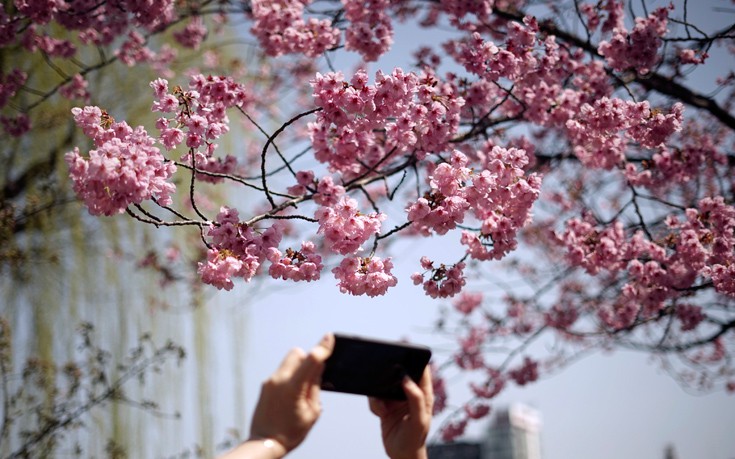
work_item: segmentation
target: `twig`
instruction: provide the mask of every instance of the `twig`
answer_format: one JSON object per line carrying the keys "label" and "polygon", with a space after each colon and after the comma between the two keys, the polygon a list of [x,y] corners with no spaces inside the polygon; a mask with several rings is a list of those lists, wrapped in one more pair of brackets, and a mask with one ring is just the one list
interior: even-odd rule
{"label": "twig", "polygon": [[298,120],[304,117],[320,111],[323,109],[319,107],[314,109],[301,113],[292,118],[286,122],[280,127],[269,137],[262,150],[261,157],[261,173],[263,192],[274,210],[277,206],[273,199],[272,194],[268,188],[266,180],[266,173],[265,169],[266,163],[266,156],[269,145],[274,142],[275,138],[289,126]]}

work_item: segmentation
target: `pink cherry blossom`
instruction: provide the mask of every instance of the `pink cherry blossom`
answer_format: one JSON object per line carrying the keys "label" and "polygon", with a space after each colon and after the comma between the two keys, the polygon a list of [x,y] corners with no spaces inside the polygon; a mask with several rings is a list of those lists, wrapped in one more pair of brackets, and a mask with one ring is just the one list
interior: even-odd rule
{"label": "pink cherry blossom", "polygon": [[75,192],[82,198],[92,215],[111,215],[124,212],[130,204],[139,204],[145,200],[155,198],[163,205],[171,204],[175,185],[168,181],[176,170],[175,164],[165,160],[158,148],[154,146],[155,140],[140,126],[135,129],[130,128],[125,122],[115,123],[97,107],[86,107],[82,109],[76,108],[72,110],[76,121],[95,142],[96,148],[90,151],[87,157],[82,156],[78,148],[66,154],[65,158],[69,168]]}
{"label": "pink cherry blossom", "polygon": [[460,292],[466,283],[463,271],[465,264],[461,262],[448,267],[441,263],[437,268],[427,257],[423,257],[421,261],[422,266],[426,271],[423,273],[414,273],[411,277],[415,286],[423,283],[423,288],[427,295],[433,298],[442,298],[451,297]]}
{"label": "pink cherry blossom", "polygon": [[319,222],[318,234],[322,234],[329,249],[335,253],[346,255],[358,251],[364,242],[380,231],[381,222],[387,217],[382,213],[362,214],[358,209],[358,202],[352,198],[344,197],[332,206],[323,206],[318,209],[315,215]]}
{"label": "pink cherry blossom", "polygon": [[288,248],[284,255],[274,247],[270,247],[267,251],[266,258],[272,263],[269,269],[269,274],[276,279],[282,278],[297,281],[309,281],[319,280],[321,271],[323,268],[321,256],[316,253],[314,243],[306,241],[302,243],[300,250],[296,251]]}
{"label": "pink cherry blossom", "polygon": [[198,262],[198,271],[203,282],[214,286],[219,289],[230,290],[233,288],[234,284],[231,279],[236,273],[242,269],[243,262],[230,254],[227,250],[219,251],[215,249],[210,249],[207,253],[207,262]]}
{"label": "pink cherry blossom", "polygon": [[525,356],[524,359],[523,364],[519,367],[509,371],[508,376],[519,385],[522,386],[528,384],[537,380],[539,376],[538,369],[538,363],[530,358]]}
{"label": "pink cherry blossom", "polygon": [[643,74],[649,73],[658,60],[658,49],[662,44],[661,38],[667,33],[668,14],[669,8],[658,8],[646,18],[636,18],[634,29],[630,32],[620,26],[614,29],[612,39],[600,42],[598,49],[599,53],[606,58],[609,65],[619,72],[632,68]]}
{"label": "pink cherry blossom", "polygon": [[340,291],[354,295],[367,295],[371,297],[379,296],[385,294],[388,288],[395,286],[397,283],[397,279],[391,272],[393,264],[390,258],[384,259],[372,256],[367,258],[357,257],[348,257],[343,259],[339,265],[332,270],[337,280]]}
{"label": "pink cherry blossom", "polygon": [[304,19],[304,6],[311,2],[306,0],[252,0],[252,12],[254,23],[251,31],[267,54],[274,56],[293,53],[301,53],[310,57],[318,56],[339,43],[339,30],[333,27],[329,20],[321,20],[314,18]]}

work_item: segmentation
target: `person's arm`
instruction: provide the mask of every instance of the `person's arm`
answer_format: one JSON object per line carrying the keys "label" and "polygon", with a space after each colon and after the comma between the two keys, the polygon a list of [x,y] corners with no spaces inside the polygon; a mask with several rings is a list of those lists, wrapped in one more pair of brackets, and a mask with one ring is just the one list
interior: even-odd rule
{"label": "person's arm", "polygon": [[222,456],[218,459],[281,459],[287,454],[283,446],[272,440],[258,440],[250,439],[233,450]]}
{"label": "person's arm", "polygon": [[334,344],[334,337],[330,334],[324,337],[318,345],[307,354],[302,349],[294,349],[287,354],[280,366],[272,376],[263,383],[259,400],[256,407],[251,426],[250,439],[219,459],[280,459],[301,443],[317,420],[321,412],[319,395],[320,389],[320,379],[326,359],[331,355]]}
{"label": "person's arm", "polygon": [[418,385],[408,377],[404,377],[403,388],[407,397],[406,401],[389,400],[369,398],[370,410],[380,418],[382,437],[386,454],[392,459],[427,459],[427,453],[425,444],[432,416],[434,399],[430,371],[428,365]]}

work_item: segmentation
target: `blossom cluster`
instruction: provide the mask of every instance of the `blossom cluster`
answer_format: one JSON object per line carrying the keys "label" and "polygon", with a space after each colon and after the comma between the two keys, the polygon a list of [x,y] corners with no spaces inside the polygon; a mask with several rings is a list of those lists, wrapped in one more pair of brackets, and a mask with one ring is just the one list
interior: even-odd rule
{"label": "blossom cluster", "polygon": [[[0,46],[4,46],[17,39],[28,50],[40,49],[52,56],[69,58],[75,56],[78,50],[69,40],[55,38],[49,34],[57,31],[48,25],[53,22],[67,29],[76,31],[82,45],[111,45],[117,37],[128,36],[127,40],[119,54],[124,61],[128,62],[154,59],[155,53],[144,48],[144,41],[141,34],[134,29],[140,28],[146,31],[153,31],[170,24],[176,19],[173,0],[154,1],[150,0],[124,0],[117,2],[95,2],[90,0],[70,2],[58,0],[20,0],[15,2],[17,9],[14,16],[8,17],[3,8],[0,22]],[[21,28],[20,24],[28,24],[26,19],[30,21],[30,26]]]}
{"label": "blossom cluster", "polygon": [[[565,331],[570,329],[580,317],[579,310],[571,303],[573,303],[572,299],[564,299],[567,301],[560,301],[550,307],[544,315],[544,324],[559,330]],[[562,289],[565,293],[569,290]]]}
{"label": "blossom cluster", "polygon": [[211,285],[219,289],[230,290],[234,287],[232,278],[240,273],[243,268],[243,262],[231,252],[227,250],[211,249],[207,251],[206,262],[199,262],[197,271],[202,281],[206,284]]}
{"label": "blossom cluster", "polygon": [[314,18],[304,19],[304,8],[312,0],[252,0],[252,15],[254,20],[251,32],[258,40],[264,51],[271,56],[293,53],[301,53],[309,57],[315,57],[338,45],[340,36],[339,30],[333,27],[328,19],[321,20]]}
{"label": "blossom cluster", "polygon": [[[487,39],[478,32],[474,32],[467,38],[450,41],[444,44],[444,50],[468,71],[480,78],[472,82],[468,90],[466,109],[469,113],[483,112],[499,107],[502,114],[512,117],[519,117],[542,126],[563,127],[565,122],[577,114],[581,105],[611,93],[612,89],[603,65],[597,61],[580,62],[579,57],[558,44],[554,36],[550,35],[541,40],[539,36],[539,25],[533,17],[525,17],[523,23],[513,22],[508,25],[508,32],[503,43],[496,43]],[[505,81],[512,81],[513,97],[507,101],[510,91],[500,84]]]}
{"label": "blossom cluster", "polygon": [[391,21],[386,9],[390,6],[390,0],[343,0],[345,17],[350,22],[345,31],[345,48],[359,52],[365,61],[375,61],[383,54],[388,51],[393,41],[393,30]]}
{"label": "blossom cluster", "polygon": [[485,327],[479,326],[474,326],[469,328],[466,335],[458,337],[459,349],[453,357],[455,364],[460,368],[470,370],[476,370],[484,367],[485,363],[483,350],[483,346],[489,336],[489,332]]}
{"label": "blossom cluster", "polygon": [[117,123],[99,108],[93,106],[72,109],[77,124],[94,142],[97,149],[90,151],[88,160],[83,157],[77,148],[66,156],[75,190],[94,215],[110,215],[122,212],[131,204],[139,204],[146,199],[157,198],[160,205],[170,205],[174,185],[168,181],[176,169],[174,164],[166,160],[155,145],[158,141],[169,151],[185,141],[190,150],[182,158],[189,163],[195,159],[203,172],[231,173],[236,166],[235,158],[229,155],[222,160],[212,157],[216,146],[213,142],[229,130],[228,108],[247,106],[251,98],[245,89],[230,78],[194,75],[189,82],[190,90],[185,91],[178,86],[169,94],[168,82],[160,78],[150,83],[156,97],[151,110],[167,115],[159,118],[156,123],[161,135],[155,140],[141,126],[133,130],[125,121]]}
{"label": "blossom cluster", "polygon": [[479,231],[463,230],[460,242],[467,247],[467,253],[474,259],[481,260],[500,259],[517,247],[517,232],[530,221],[532,204],[538,199],[542,177],[536,173],[527,174],[524,169],[530,160],[527,153],[524,149],[512,148],[505,149],[488,142],[476,153],[482,158],[482,171],[472,176],[472,183],[466,190],[466,196],[473,214],[480,223]]}
{"label": "blossom cluster", "polygon": [[458,297],[454,299],[453,304],[453,308],[461,314],[466,316],[470,314],[482,304],[483,296],[482,292],[462,292]]}
{"label": "blossom cluster", "polygon": [[[559,46],[554,36],[547,36],[541,41],[538,34],[539,26],[533,18],[525,17],[523,24],[515,22],[508,24],[508,33],[503,44],[495,44],[476,31],[468,38],[445,43],[446,52],[470,72],[482,78],[468,88],[466,110],[487,110],[499,103],[506,116],[517,116],[542,126],[558,128],[573,142],[575,154],[588,166],[608,168],[621,164],[627,146],[626,140],[634,142],[644,148],[658,148],[674,132],[680,130],[683,106],[675,103],[668,113],[650,107],[647,101],[638,103],[611,98],[612,90],[604,64],[599,61],[580,62],[579,56]],[[620,2],[605,2],[603,9],[609,14],[602,27],[603,33],[622,24],[622,6]],[[639,19],[639,23],[664,34],[666,9],[655,11],[648,20]],[[497,85],[504,80],[512,81],[514,98],[502,105],[509,94]],[[602,18],[596,17],[594,26],[599,26]]]}
{"label": "blossom cluster", "polygon": [[321,206],[332,206],[336,205],[338,201],[344,197],[346,192],[343,186],[335,183],[334,179],[331,175],[327,175],[317,180],[312,170],[300,171],[296,172],[295,176],[297,184],[287,188],[288,193],[297,196],[304,196],[308,191],[313,191],[313,198],[314,202]]}
{"label": "blossom cluster", "polygon": [[621,30],[624,26],[624,5],[622,1],[618,0],[607,0],[596,5],[589,3],[583,3],[578,6],[580,10],[587,20],[587,28],[592,31],[603,25],[600,29],[604,34],[617,28]]}
{"label": "blossom cluster", "polygon": [[[429,8],[426,16],[421,23],[424,27],[434,26],[440,21],[443,14],[448,15],[450,23],[460,28],[468,27],[461,22],[465,16],[471,15],[475,15],[479,21],[486,23],[490,18],[495,0],[476,0],[472,1],[462,0],[443,0],[443,1],[427,5]],[[502,3],[514,3],[519,0],[507,0]]]}
{"label": "blossom cluster", "polygon": [[[252,96],[249,90],[229,77],[215,76],[205,76],[198,73],[190,78],[189,87],[186,91],[177,85],[170,93],[167,80],[160,78],[150,83],[155,99],[152,106],[152,112],[159,112],[163,115],[157,119],[156,126],[160,131],[159,141],[169,150],[174,149],[183,142],[191,150],[182,156],[182,161],[191,164],[194,159],[198,171],[222,174],[231,174],[237,166],[236,157],[229,155],[222,158],[213,156],[216,146],[213,142],[229,131],[229,120],[227,110],[234,107],[247,108],[252,102]],[[222,179],[202,173],[196,175],[203,181],[217,182]]]}
{"label": "blossom cluster", "polygon": [[522,365],[517,368],[513,369],[508,372],[508,376],[520,386],[525,385],[537,380],[539,376],[538,367],[538,362],[528,357],[524,357]]}
{"label": "blossom cluster", "polygon": [[[421,265],[425,273],[415,272],[411,277],[414,285],[419,285],[423,284],[423,288],[427,295],[433,298],[442,298],[451,297],[459,293],[466,283],[463,271],[465,267],[464,263],[460,262],[448,267],[442,264],[435,268],[433,263],[427,256],[421,257]],[[425,277],[427,273],[429,274],[425,281]]]}
{"label": "blossom cluster", "polygon": [[127,35],[120,48],[115,51],[115,54],[122,63],[130,67],[140,63],[150,62],[154,59],[155,53],[145,46],[146,40],[137,30],[131,30]]}
{"label": "blossom cluster", "polygon": [[670,142],[657,148],[654,154],[637,164],[633,162],[627,162],[625,170],[626,177],[632,185],[643,186],[653,190],[664,190],[673,188],[691,181],[698,177],[709,181],[716,180],[712,175],[713,168],[726,165],[728,161],[726,151],[719,147],[717,138],[708,130],[706,125],[697,125],[689,123],[687,131],[681,131],[676,140],[681,140],[681,144]]}
{"label": "blossom cluster", "polygon": [[678,52],[678,56],[681,64],[689,64],[698,65],[703,64],[708,57],[710,57],[708,53],[700,50],[690,49],[682,49]]}
{"label": "blossom cluster", "polygon": [[308,124],[316,159],[327,164],[333,172],[339,172],[348,178],[364,173],[367,167],[373,167],[384,162],[390,156],[391,161],[408,153],[422,159],[429,153],[445,150],[448,142],[457,131],[463,99],[456,94],[451,86],[441,84],[430,74],[404,73],[399,67],[387,75],[380,71],[376,72],[375,85],[368,85],[368,76],[364,70],[358,70],[348,83],[341,72],[322,74],[318,73],[312,83],[314,100],[321,109],[315,122]]}
{"label": "blossom cluster", "polygon": [[506,379],[502,373],[498,369],[491,367],[487,367],[487,378],[482,384],[474,383],[474,382],[470,384],[470,388],[475,396],[484,399],[491,399],[498,395],[504,388],[506,383]]}
{"label": "blossom cluster", "polygon": [[66,154],[65,158],[69,168],[74,190],[82,199],[92,215],[111,215],[123,212],[130,204],[139,204],[147,199],[156,198],[161,205],[171,204],[171,195],[175,190],[174,184],[169,181],[177,167],[166,160],[155,145],[155,140],[140,126],[134,129],[124,122],[115,122],[98,107],[89,106],[82,109],[75,107],[72,111],[76,123],[94,142],[96,148],[90,151],[88,159],[82,156],[78,148]]}
{"label": "blossom cluster", "polygon": [[475,1],[457,0],[446,0],[441,2],[439,7],[446,13],[456,18],[461,18],[467,15],[474,14],[480,20],[486,19],[490,16],[494,2],[493,0],[479,0]]}
{"label": "blossom cluster", "polygon": [[699,270],[703,276],[711,278],[717,291],[728,296],[735,296],[735,208],[725,202],[724,197],[718,196],[711,198],[705,198],[699,201],[697,209],[687,209],[685,214],[686,219],[681,222],[673,218],[668,221],[669,227],[673,230],[678,230],[678,240],[676,244],[677,252],[669,257],[682,266],[686,266],[693,270]]}
{"label": "blossom cluster", "polygon": [[[222,289],[230,290],[233,286],[232,279],[238,277],[249,280],[256,274],[265,260],[271,262],[268,272],[272,278],[296,281],[311,281],[319,279],[323,268],[322,259],[313,242],[302,242],[300,250],[286,249],[285,253],[278,249],[283,235],[283,225],[277,223],[260,232],[240,220],[238,210],[223,207],[208,231],[207,236],[211,238],[211,246],[207,254],[207,262],[199,262],[198,269],[202,281]],[[341,291],[355,295],[364,295],[375,296],[384,294],[388,288],[396,285],[397,279],[391,274],[392,264],[390,259],[381,260],[377,257],[346,257],[333,271]],[[334,242],[336,250],[350,247],[357,251],[355,240],[340,240]],[[347,203],[344,199],[339,206],[343,209],[349,207],[351,215],[353,203]],[[361,224],[353,222],[345,224],[353,230]],[[336,229],[338,223],[331,223]],[[373,222],[367,221],[369,227]]]}
{"label": "blossom cluster", "polygon": [[538,30],[538,25],[534,19],[528,17],[524,20],[524,24],[512,23],[508,25],[508,34],[504,47],[499,47],[491,41],[486,41],[479,32],[473,32],[468,40],[447,43],[445,49],[451,55],[471,73],[479,76],[488,81],[497,81],[502,78],[515,80],[525,74],[533,71],[538,63],[532,51],[535,44]]}
{"label": "blossom cluster", "polygon": [[345,194],[345,187],[335,183],[332,176],[327,175],[319,180],[316,185],[316,192],[314,195],[314,201],[321,206],[334,206]]}
{"label": "blossom cluster", "polygon": [[27,73],[17,69],[12,69],[9,73],[5,74],[0,73],[0,108],[4,107],[8,102],[12,98],[25,83],[27,81],[28,77]]}
{"label": "blossom cluster", "polygon": [[173,35],[177,42],[184,47],[194,49],[198,49],[206,37],[208,30],[201,16],[194,16],[185,27],[185,28],[174,33]]}
{"label": "blossom cluster", "polygon": [[644,148],[655,148],[660,146],[674,133],[680,130],[683,116],[683,106],[680,102],[673,105],[669,113],[650,108],[648,101],[639,102],[627,101],[620,99],[603,97],[590,104],[583,104],[577,117],[566,122],[567,133],[574,146],[574,153],[585,165],[596,168],[611,169],[626,162],[627,138]]}
{"label": "blossom cluster", "polygon": [[[16,52],[43,53],[49,64],[62,77],[62,81],[46,80],[33,82],[34,92],[41,96],[42,101],[57,92],[66,98],[88,103],[90,95],[87,88],[87,75],[117,61],[129,66],[145,63],[160,75],[171,75],[170,65],[177,55],[177,49],[167,44],[160,45],[157,50],[149,43],[151,36],[188,19],[188,25],[172,34],[178,45],[197,48],[207,36],[207,27],[202,17],[195,14],[198,7],[195,2],[188,8],[176,10],[174,0],[121,0],[113,2],[46,0],[18,0],[0,8],[0,47],[12,49]],[[31,118],[23,110],[19,115],[0,115],[0,121],[6,133],[15,136],[23,135],[31,129]],[[12,59],[10,74],[27,71],[33,67],[28,60]],[[101,62],[93,65],[85,65],[88,55],[84,53],[89,48],[100,49]],[[80,71],[75,75],[51,60],[72,60]],[[15,94],[11,87],[3,88],[0,74],[0,106],[4,105],[3,97]],[[25,106],[27,101],[18,105]]]}
{"label": "blossom cluster", "polygon": [[79,74],[74,75],[69,83],[61,87],[59,91],[62,96],[68,99],[81,99],[86,101],[89,100],[90,96],[88,89],[88,82]]}
{"label": "blossom cluster", "polygon": [[341,292],[353,295],[367,295],[371,297],[382,295],[386,293],[387,289],[397,284],[397,279],[392,273],[393,264],[390,258],[383,259],[373,256],[368,258],[358,257],[347,257],[343,259],[339,265],[332,270],[335,276],[339,281],[338,286]]}
{"label": "blossom cluster", "polygon": [[6,116],[4,115],[0,116],[0,123],[4,131],[9,135],[13,137],[19,137],[29,132],[31,128],[30,119],[28,115],[24,113],[13,116]]}
{"label": "blossom cluster", "polygon": [[[175,20],[174,0],[122,0],[116,3],[96,2],[89,0],[70,2],[59,0],[17,0],[15,4],[18,15],[15,19],[28,18],[35,25],[45,25],[53,21],[69,29],[80,31],[83,41],[98,44],[108,44],[130,26],[139,26],[151,31]],[[10,21],[6,26],[15,32],[21,21]]]}
{"label": "blossom cluster", "polygon": [[434,396],[434,405],[432,410],[432,414],[436,415],[446,408],[447,404],[447,394],[446,381],[439,372],[435,364],[432,361],[429,365],[432,377],[431,378]]}
{"label": "blossom cluster", "polygon": [[[567,247],[567,259],[576,266],[582,266],[590,275],[595,275],[604,270],[615,272],[626,267],[628,253],[623,250],[626,246],[626,236],[622,222],[618,221],[600,230],[591,222],[573,218],[568,221],[559,241]],[[646,247],[659,253],[661,251],[656,247],[646,244]]]}
{"label": "blossom cluster", "polygon": [[316,212],[315,216],[319,222],[318,234],[323,234],[326,245],[332,252],[345,255],[357,252],[365,241],[380,231],[381,222],[385,220],[386,215],[381,213],[362,214],[359,210],[357,201],[346,196],[332,206],[321,206]]}
{"label": "blossom cluster", "polygon": [[[13,69],[6,74],[0,73],[0,108],[5,107],[8,103],[24,85],[28,78],[27,73],[17,69]],[[17,138],[30,130],[30,120],[26,114],[22,113],[17,115],[0,115],[0,123],[6,133]]]}
{"label": "blossom cluster", "polygon": [[630,69],[634,69],[641,74],[648,74],[657,63],[659,58],[658,50],[663,43],[661,39],[667,32],[668,16],[669,7],[662,7],[655,10],[646,18],[636,18],[633,30],[629,32],[622,26],[614,28],[612,38],[608,41],[601,41],[598,47],[598,52],[605,57],[609,66],[618,71],[624,71]]}
{"label": "blossom cluster", "polygon": [[233,287],[232,277],[240,277],[247,281],[251,279],[269,254],[273,256],[271,249],[276,248],[282,239],[282,227],[278,224],[274,224],[260,233],[256,232],[254,228],[240,221],[239,213],[236,209],[222,207],[215,220],[210,227],[207,234],[211,239],[211,247],[207,252],[207,261],[198,263],[198,270],[203,282],[216,286],[217,288],[229,290]]}
{"label": "blossom cluster", "polygon": [[[461,243],[467,246],[467,255],[479,260],[500,259],[515,248],[517,232],[529,222],[531,207],[539,195],[541,177],[535,174],[526,174],[524,168],[529,163],[526,151],[514,148],[506,149],[487,143],[476,154],[482,167],[479,173],[470,169],[468,156],[457,150],[453,151],[450,160],[435,166],[427,178],[430,190],[406,208],[413,230],[427,237],[433,233],[443,235],[463,222],[468,212],[481,223],[478,231],[462,230]],[[422,273],[416,273],[411,277],[416,285],[422,284],[427,295],[435,298],[452,296],[459,292],[465,284],[462,272],[465,263],[458,263],[448,268],[443,265],[436,269],[430,260],[425,257],[421,259],[422,268],[431,274],[426,281]]]}
{"label": "blossom cluster", "polygon": [[323,268],[321,256],[316,252],[316,248],[313,242],[307,241],[303,242],[300,250],[296,251],[289,248],[284,254],[275,247],[270,247],[266,255],[267,259],[272,263],[269,269],[269,274],[276,279],[282,278],[297,281],[311,281],[319,279]]}
{"label": "blossom cluster", "polygon": [[[305,17],[305,8],[313,0],[253,0],[251,13],[254,21],[251,31],[267,54],[273,56],[298,53],[310,57],[316,57],[337,47],[340,42],[340,30],[328,18]],[[345,28],[345,49],[360,53],[365,61],[375,61],[389,49],[393,42],[393,27],[388,11],[393,2],[389,0],[342,0],[343,11],[347,24]]]}
{"label": "blossom cluster", "polygon": [[54,38],[44,33],[38,33],[36,26],[31,26],[23,37],[21,43],[28,51],[33,52],[41,51],[53,57],[64,58],[71,58],[76,54],[77,48],[70,40]]}
{"label": "blossom cluster", "polygon": [[[576,219],[569,220],[563,233],[559,235],[559,243],[566,248],[567,258],[572,265],[582,267],[593,275],[605,272],[616,276],[624,274],[627,280],[614,304],[600,308],[598,315],[603,322],[610,327],[617,329],[631,326],[635,321],[655,316],[665,307],[665,302],[685,295],[688,290],[696,287],[700,279],[710,279],[716,291],[726,296],[735,296],[735,285],[732,267],[735,263],[735,209],[725,203],[722,197],[700,199],[697,209],[687,209],[684,221],[672,214],[666,221],[669,233],[660,241],[652,241],[640,230],[629,236],[619,221],[606,228],[600,228],[593,222]],[[698,321],[692,318],[695,314],[689,309],[678,313],[686,327],[695,327]]]}
{"label": "blossom cluster", "polygon": [[456,228],[457,223],[462,223],[466,212],[470,207],[467,184],[470,180],[471,170],[468,166],[468,158],[462,153],[456,150],[452,154],[450,162],[439,164],[428,178],[430,190],[407,208],[408,214],[408,220],[412,222],[416,230],[427,237],[432,231],[440,235],[446,234],[450,230]]}
{"label": "blossom cluster", "polygon": [[302,196],[306,194],[315,184],[315,177],[314,172],[310,170],[300,171],[296,172],[295,176],[297,183],[296,185],[293,185],[287,188],[287,192],[292,195],[297,196]]}

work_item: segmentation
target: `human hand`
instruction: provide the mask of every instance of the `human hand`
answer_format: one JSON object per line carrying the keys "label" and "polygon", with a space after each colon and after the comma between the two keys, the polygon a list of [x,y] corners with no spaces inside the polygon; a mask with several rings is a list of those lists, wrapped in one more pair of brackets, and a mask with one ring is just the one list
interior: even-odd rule
{"label": "human hand", "polygon": [[381,432],[385,450],[390,459],[427,459],[425,443],[428,434],[433,408],[434,398],[430,371],[427,365],[418,386],[410,377],[406,376],[403,381],[403,388],[407,397],[407,401],[390,400],[373,398],[369,398],[369,405],[372,412],[380,418],[381,424]]}
{"label": "human hand", "polygon": [[251,440],[269,439],[282,449],[281,456],[296,448],[304,439],[321,414],[320,393],[320,380],[326,359],[331,355],[334,345],[334,335],[328,334],[307,355],[302,349],[293,349],[286,356],[280,366],[262,386],[260,397],[253,416],[251,428]]}

